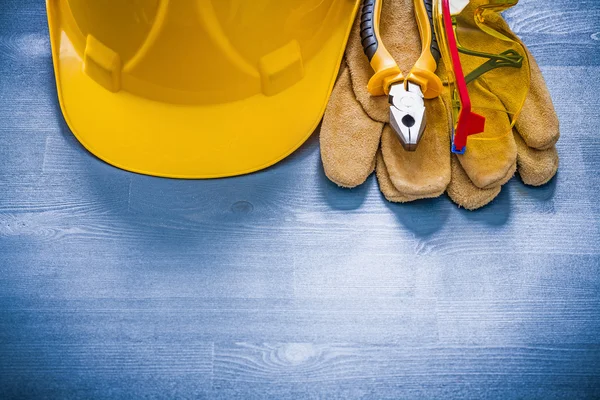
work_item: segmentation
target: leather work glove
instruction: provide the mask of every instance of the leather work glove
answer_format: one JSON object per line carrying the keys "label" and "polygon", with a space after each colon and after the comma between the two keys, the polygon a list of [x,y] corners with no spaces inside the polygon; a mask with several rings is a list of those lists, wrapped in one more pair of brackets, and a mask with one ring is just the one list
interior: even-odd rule
{"label": "leather work glove", "polygon": [[[541,73],[533,57],[529,55],[531,73],[529,93],[511,136],[507,116],[500,113],[486,114],[487,132],[469,137],[467,152],[462,155],[451,154],[450,147],[452,124],[448,89],[441,97],[425,101],[427,123],[420,143],[414,152],[404,151],[389,123],[389,104],[386,96],[372,97],[367,90],[367,84],[373,72],[360,42],[360,12],[352,30],[346,50],[345,59],[324,116],[320,139],[322,160],[325,172],[329,179],[343,187],[353,187],[361,185],[375,168],[380,189],[388,201],[403,202],[440,196],[445,190],[455,203],[468,209],[476,209],[492,201],[500,192],[502,185],[512,177],[517,169],[524,183],[536,186],[548,182],[555,174],[558,167],[558,154],[554,146],[559,136],[558,120]],[[380,29],[381,39],[403,72],[407,73],[419,57],[421,46],[412,0],[385,0],[382,7]],[[479,85],[470,85],[470,95],[479,101],[497,104],[511,101],[510,91],[497,90],[493,93]],[[515,37],[503,19],[494,22],[507,36]],[[441,60],[437,72],[443,81],[447,80]]]}

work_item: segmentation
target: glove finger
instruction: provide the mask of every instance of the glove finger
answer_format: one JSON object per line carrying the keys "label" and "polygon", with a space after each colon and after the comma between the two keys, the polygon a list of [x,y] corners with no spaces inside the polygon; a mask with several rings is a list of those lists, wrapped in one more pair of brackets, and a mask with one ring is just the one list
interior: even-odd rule
{"label": "glove finger", "polygon": [[474,210],[482,207],[490,203],[493,199],[497,197],[501,190],[500,185],[487,189],[483,189],[476,186],[472,183],[467,174],[462,167],[456,155],[452,155],[451,159],[452,179],[447,189],[447,194],[454,203],[469,210]]}
{"label": "glove finger", "polygon": [[517,161],[519,174],[523,182],[528,185],[537,186],[543,185],[553,178],[558,170],[559,160],[558,153],[555,146],[543,150],[539,150],[528,146],[519,133],[515,132],[514,136],[518,151]]}
{"label": "glove finger", "polygon": [[482,85],[479,81],[471,83],[470,95],[473,102],[480,107],[475,111],[486,117],[485,132],[469,137],[467,149],[465,154],[457,156],[464,171],[475,186],[485,189],[500,186],[507,182],[514,173],[517,154],[517,149],[512,133],[511,124],[503,105],[495,94]]}
{"label": "glove finger", "polygon": [[330,180],[341,186],[352,187],[362,184],[373,171],[375,166],[375,156],[379,145],[383,124],[370,119],[357,101],[352,90],[348,66],[342,65],[343,69],[336,83],[325,112],[320,132],[320,140],[321,156],[325,173]]}
{"label": "glove finger", "polygon": [[539,150],[550,149],[555,145],[560,136],[559,129],[559,120],[553,105],[551,97],[539,67],[533,56],[528,51],[531,74],[530,83],[530,88],[523,107],[515,125],[521,136],[528,146]]}
{"label": "glove finger", "polygon": [[[559,137],[559,122],[548,90],[541,72],[533,56],[529,54],[529,58],[530,78],[529,83],[525,81],[514,85],[524,85],[529,84],[529,90],[522,106],[520,114],[516,121],[515,125],[527,145],[540,150],[547,149],[553,146],[557,141]],[[519,110],[521,99],[515,96],[510,87],[502,87],[495,85],[493,91],[505,106],[507,110]]]}
{"label": "glove finger", "polygon": [[427,124],[421,140],[416,150],[412,152],[405,151],[392,127],[388,124],[384,128],[381,140],[381,152],[388,174],[389,178],[396,189],[405,196],[424,198],[439,197],[445,190],[451,179],[450,156],[449,124],[444,104],[440,97],[426,102]]}
{"label": "glove finger", "polygon": [[392,182],[389,176],[388,171],[383,158],[381,151],[377,151],[377,157],[376,174],[380,190],[386,199],[391,202],[398,202],[402,203],[417,200],[424,197],[420,196],[413,196],[404,194],[398,191]]}

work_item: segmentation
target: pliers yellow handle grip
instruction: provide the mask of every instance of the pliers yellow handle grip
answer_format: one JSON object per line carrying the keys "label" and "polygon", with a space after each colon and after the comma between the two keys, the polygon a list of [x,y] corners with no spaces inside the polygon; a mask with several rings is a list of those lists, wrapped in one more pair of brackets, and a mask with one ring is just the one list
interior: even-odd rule
{"label": "pliers yellow handle grip", "polygon": [[379,29],[381,11],[383,0],[364,0],[362,5],[360,32],[362,47],[375,73],[368,82],[368,90],[370,94],[374,96],[387,95],[392,84],[404,81],[404,77],[399,67],[394,59],[385,47],[382,42]]}
{"label": "pliers yellow handle grip", "polygon": [[419,30],[422,47],[420,56],[406,79],[397,64],[382,42],[379,29],[381,12],[383,0],[364,0],[362,8],[360,32],[363,49],[375,73],[368,83],[368,90],[370,94],[376,96],[389,94],[390,88],[393,84],[407,80],[420,86],[425,98],[435,98],[442,92],[442,83],[435,73],[440,56],[438,45],[433,31],[432,10],[432,0],[414,0],[415,14]]}

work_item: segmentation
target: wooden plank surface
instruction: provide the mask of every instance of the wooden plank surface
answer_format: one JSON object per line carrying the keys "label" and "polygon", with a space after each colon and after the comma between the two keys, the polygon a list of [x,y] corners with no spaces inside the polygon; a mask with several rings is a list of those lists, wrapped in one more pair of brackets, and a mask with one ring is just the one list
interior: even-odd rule
{"label": "wooden plank surface", "polygon": [[43,1],[8,0],[0,3],[0,398],[324,398],[328,399],[377,398],[600,398],[600,116],[600,2],[522,0],[506,17],[539,60],[561,121],[560,172],[544,187],[530,189],[514,178],[491,205],[475,213],[456,208],[447,197],[402,205],[385,203],[372,177],[359,189],[343,190],[326,180],[320,162],[317,133],[291,157],[272,168],[248,176],[208,181],[178,181],[137,175],[113,168],[87,153],[71,134],[58,109]]}

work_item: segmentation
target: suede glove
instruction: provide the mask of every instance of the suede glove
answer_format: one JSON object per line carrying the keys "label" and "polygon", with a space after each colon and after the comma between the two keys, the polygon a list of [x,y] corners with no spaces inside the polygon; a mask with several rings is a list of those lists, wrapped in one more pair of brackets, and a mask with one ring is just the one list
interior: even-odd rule
{"label": "suede glove", "polygon": [[[427,122],[423,136],[416,151],[408,152],[403,149],[389,123],[389,105],[385,96],[371,97],[367,91],[367,83],[373,72],[363,51],[360,40],[360,21],[358,17],[350,36],[341,70],[325,113],[320,138],[322,159],[325,172],[329,179],[341,186],[354,187],[361,184],[376,169],[380,190],[389,201],[404,202],[441,195],[445,191],[459,205],[469,209],[476,209],[492,201],[500,192],[500,187],[511,178],[517,168],[523,181],[531,185],[543,185],[555,175],[558,165],[558,156],[554,145],[559,136],[558,121],[547,89],[535,60],[530,54],[531,83],[530,91],[512,134],[506,114],[493,112],[486,115],[487,133],[471,136],[468,141],[468,150],[463,156],[450,153],[451,124],[449,95],[448,91],[440,97],[425,101]],[[381,14],[380,33],[385,46],[403,71],[407,74],[419,57],[421,46],[412,0],[385,0]],[[493,92],[475,82],[469,86],[470,95],[478,101],[502,105],[511,102],[510,91],[496,88]],[[516,37],[500,17],[493,23],[510,37]],[[440,64],[437,73],[445,80],[444,66]]]}

